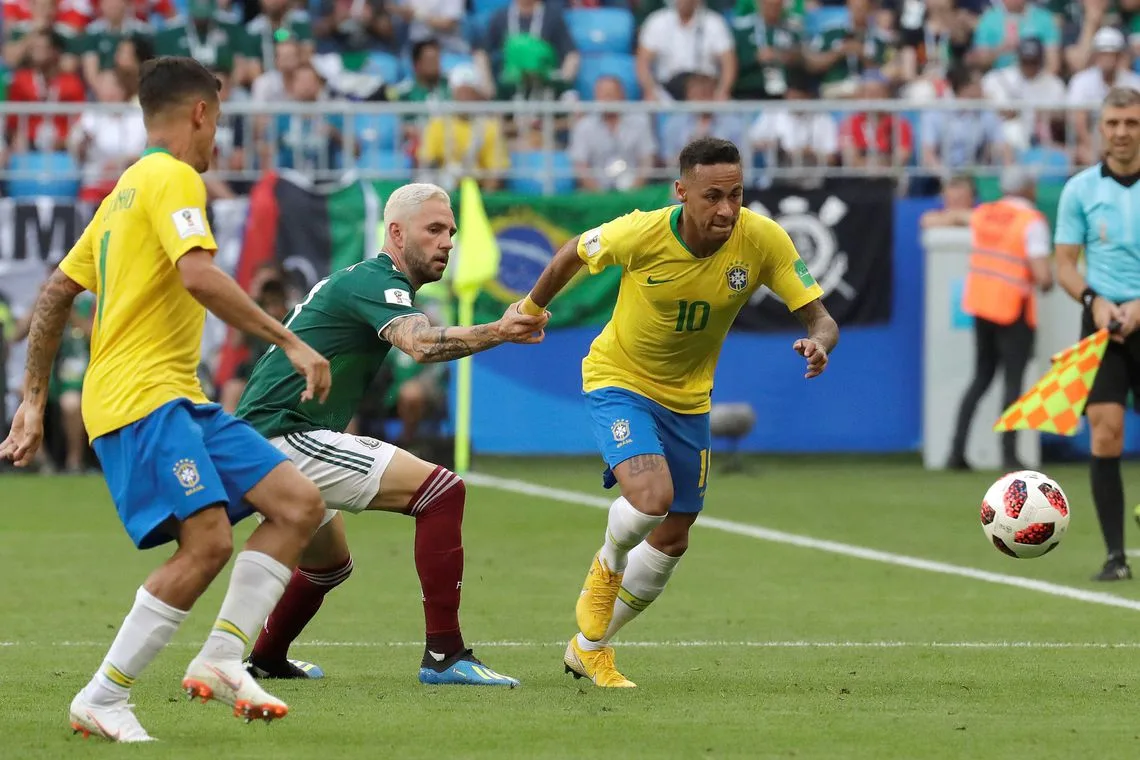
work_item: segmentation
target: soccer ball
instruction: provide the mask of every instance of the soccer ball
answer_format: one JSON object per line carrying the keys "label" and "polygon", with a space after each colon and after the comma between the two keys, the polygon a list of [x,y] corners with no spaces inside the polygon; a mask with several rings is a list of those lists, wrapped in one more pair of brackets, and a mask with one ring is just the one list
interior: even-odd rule
{"label": "soccer ball", "polygon": [[1041,473],[1027,470],[1008,473],[997,480],[987,491],[981,504],[980,517],[985,536],[1002,553],[1015,558],[1033,558],[1046,554],[1059,544],[1069,525],[1069,503],[1058,483]]}

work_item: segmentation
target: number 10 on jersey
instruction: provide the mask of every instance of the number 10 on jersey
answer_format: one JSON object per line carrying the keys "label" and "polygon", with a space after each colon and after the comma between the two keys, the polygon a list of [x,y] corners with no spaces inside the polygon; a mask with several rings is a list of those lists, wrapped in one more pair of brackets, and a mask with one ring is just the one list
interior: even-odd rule
{"label": "number 10 on jersey", "polygon": [[693,301],[679,300],[678,305],[678,310],[675,327],[675,332],[692,331],[700,331],[705,329],[709,320],[710,307],[709,303],[704,301]]}

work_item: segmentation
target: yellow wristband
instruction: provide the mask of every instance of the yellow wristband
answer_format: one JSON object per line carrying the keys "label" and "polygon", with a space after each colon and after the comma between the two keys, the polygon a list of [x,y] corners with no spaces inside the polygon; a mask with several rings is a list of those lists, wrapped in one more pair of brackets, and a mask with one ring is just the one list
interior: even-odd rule
{"label": "yellow wristband", "polygon": [[545,313],[545,309],[537,305],[528,294],[519,305],[519,310],[523,315],[540,316]]}

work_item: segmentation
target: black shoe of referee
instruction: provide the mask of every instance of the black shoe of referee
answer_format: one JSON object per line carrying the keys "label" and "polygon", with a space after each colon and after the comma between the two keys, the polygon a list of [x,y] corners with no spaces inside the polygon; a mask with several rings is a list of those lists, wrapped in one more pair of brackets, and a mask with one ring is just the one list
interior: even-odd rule
{"label": "black shoe of referee", "polygon": [[1091,578],[1095,581],[1107,581],[1132,580],[1132,573],[1129,566],[1123,557],[1110,555],[1102,568],[1097,574]]}

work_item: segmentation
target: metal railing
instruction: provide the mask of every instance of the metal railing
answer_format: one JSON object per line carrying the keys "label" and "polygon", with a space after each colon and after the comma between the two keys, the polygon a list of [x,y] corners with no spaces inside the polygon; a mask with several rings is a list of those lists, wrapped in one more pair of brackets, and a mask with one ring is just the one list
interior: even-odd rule
{"label": "metal railing", "polygon": [[[676,153],[662,153],[662,139],[684,134],[687,126],[735,141],[741,147],[747,183],[761,185],[775,181],[815,182],[829,177],[894,176],[903,191],[913,180],[962,173],[994,177],[1007,162],[1041,163],[1043,173],[1063,178],[1085,166],[1099,153],[1094,106],[1071,108],[1055,103],[994,104],[982,101],[861,101],[688,102],[500,102],[366,103],[333,100],[314,103],[225,102],[218,137],[218,158],[208,180],[243,187],[270,170],[291,169],[315,181],[431,179],[445,184],[462,173],[492,182],[527,182],[549,194],[577,186],[579,169],[558,154],[567,150],[573,125],[578,119],[610,113],[647,119],[658,149],[652,162],[639,172],[639,181],[667,181],[675,176]],[[0,120],[7,149],[0,176],[9,189],[44,180],[88,183],[113,179],[137,154],[133,147],[115,144],[97,117],[142,117],[136,107],[118,104],[18,103],[0,103]],[[869,149],[856,150],[838,134],[846,117],[868,113],[909,123],[911,144],[906,146],[902,127],[886,131],[888,145],[879,146],[874,119],[862,136]],[[589,170],[603,182],[622,182],[621,172],[635,170],[628,157],[618,156],[614,167],[594,166]],[[25,158],[33,150],[71,154],[53,164]],[[491,166],[477,158],[497,145],[506,166]],[[67,140],[49,125],[58,119],[72,122]],[[75,135],[80,117],[86,115],[90,141]],[[485,138],[472,148],[464,135],[486,129]],[[445,161],[427,163],[428,146]],[[619,128],[647,129],[643,120]],[[531,153],[526,163],[511,158]]]}

